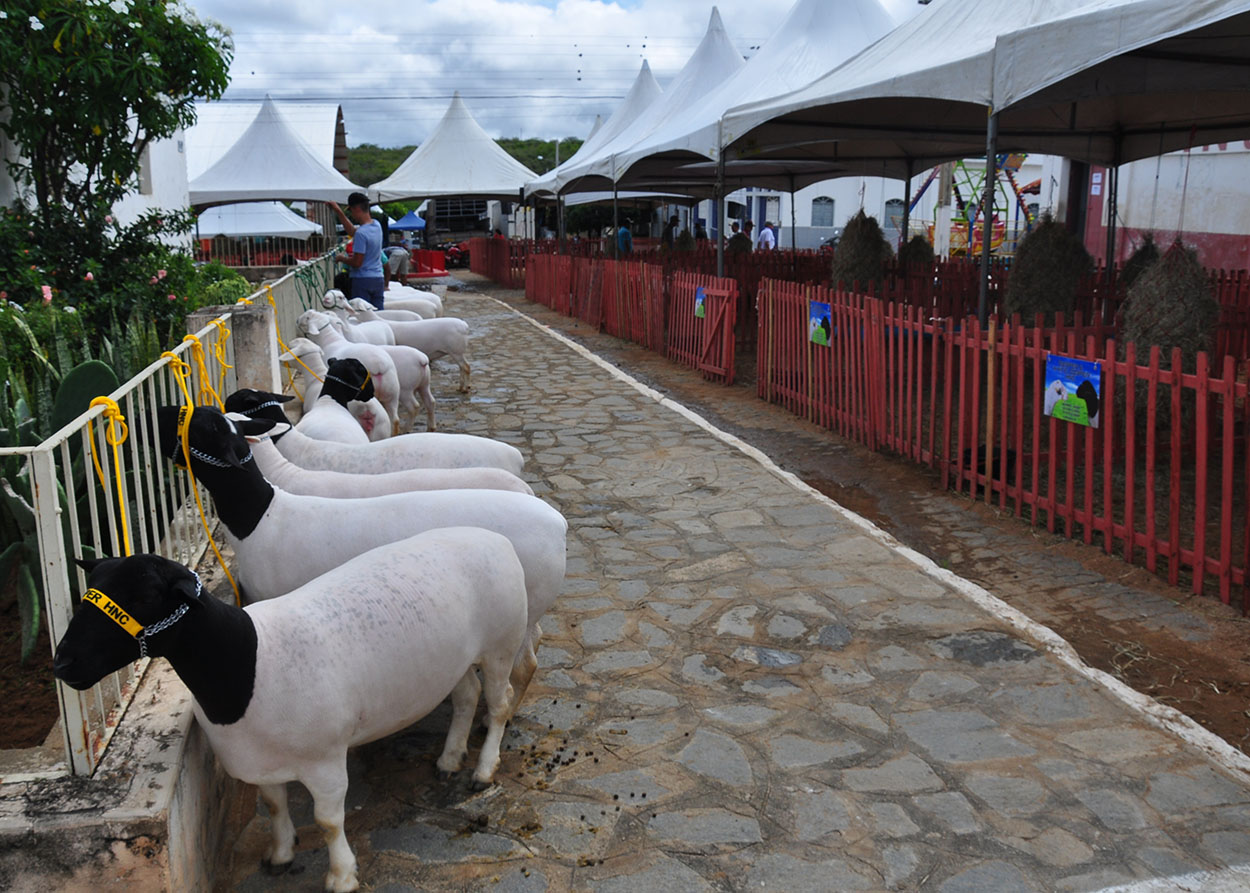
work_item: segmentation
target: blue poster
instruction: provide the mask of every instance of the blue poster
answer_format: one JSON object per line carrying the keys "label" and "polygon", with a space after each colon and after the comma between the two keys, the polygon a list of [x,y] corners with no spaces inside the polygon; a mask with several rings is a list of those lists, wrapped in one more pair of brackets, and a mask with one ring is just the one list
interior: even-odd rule
{"label": "blue poster", "polygon": [[705,291],[703,287],[697,287],[695,297],[695,308],[694,315],[698,318],[705,318],[706,314],[705,303]]}
{"label": "blue poster", "polygon": [[1044,391],[1044,413],[1049,416],[1082,425],[1097,428],[1100,412],[1101,384],[1101,363],[1096,361],[1086,361],[1048,353],[1046,365]]}
{"label": "blue poster", "polygon": [[809,301],[809,342],[827,346],[831,344],[831,337],[832,329],[830,304],[826,302]]}

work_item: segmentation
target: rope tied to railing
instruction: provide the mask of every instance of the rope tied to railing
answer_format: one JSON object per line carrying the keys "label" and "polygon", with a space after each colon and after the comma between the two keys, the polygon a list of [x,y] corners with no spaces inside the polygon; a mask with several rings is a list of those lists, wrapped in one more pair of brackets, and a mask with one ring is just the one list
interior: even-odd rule
{"label": "rope tied to railing", "polygon": [[[116,402],[107,396],[100,396],[92,400],[88,407],[104,406],[103,418],[107,421],[104,430],[105,441],[112,447],[116,486],[116,497],[118,505],[124,552],[127,557],[133,553],[130,544],[119,449],[120,445],[125,442],[128,436],[128,429],[124,416]],[[93,463],[102,488],[107,490],[107,482],[97,454],[96,440],[90,419],[88,421],[88,438],[91,448]]]}
{"label": "rope tied to railing", "polygon": [[207,367],[203,345],[197,336],[189,334],[183,337],[183,342],[191,342],[191,355],[197,371],[200,383],[198,395],[198,405],[210,405],[215,403],[220,410],[224,412],[224,405],[217,393],[212,386],[210,374]]}
{"label": "rope tied to railing", "polygon": [[169,350],[160,355],[170,360],[170,367],[179,385],[184,397],[184,404],[179,410],[177,434],[182,450],[183,465],[186,469],[191,480],[191,489],[208,542],[234,591],[236,606],[241,606],[241,598],[239,589],[214,541],[201,500],[198,486],[190,461],[189,429],[191,419],[195,406],[186,380],[190,369],[187,363]]}
{"label": "rope tied to railing", "polygon": [[226,343],[231,335],[231,331],[220,318],[211,322],[217,327],[218,333],[214,343],[214,354],[220,369],[217,393],[225,389],[226,371],[235,367],[227,362]]}

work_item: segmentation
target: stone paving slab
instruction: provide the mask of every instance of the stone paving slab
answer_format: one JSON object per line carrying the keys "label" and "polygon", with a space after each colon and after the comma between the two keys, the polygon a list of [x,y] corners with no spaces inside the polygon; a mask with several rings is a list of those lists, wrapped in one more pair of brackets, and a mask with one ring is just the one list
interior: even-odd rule
{"label": "stone paving slab", "polygon": [[[348,834],[360,861],[363,890],[626,891],[847,890],[1036,891],[1250,889],[1250,805],[1249,777],[1145,718],[1058,655],[968,598],[949,576],[925,572],[823,500],[795,487],[752,457],[633,387],[498,303],[481,296],[448,294],[449,311],[474,327],[473,394],[455,395],[452,369],[436,364],[441,429],[492,436],[522,449],[533,489],[569,518],[569,573],[562,599],[544,621],[539,673],[510,728],[496,787],[470,795],[465,779],[438,783],[432,768],[447,726],[448,710],[353,754]],[[291,786],[302,835],[296,875],[273,879],[256,870],[267,829],[264,817],[255,819],[236,847],[237,889],[317,890],[325,864],[324,847],[302,792]]]}

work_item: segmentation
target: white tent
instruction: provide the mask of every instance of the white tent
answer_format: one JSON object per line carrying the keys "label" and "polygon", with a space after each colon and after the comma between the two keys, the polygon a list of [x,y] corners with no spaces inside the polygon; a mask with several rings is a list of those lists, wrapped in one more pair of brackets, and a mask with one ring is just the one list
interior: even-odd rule
{"label": "white tent", "polygon": [[[218,161],[238,139],[240,135],[256,118],[263,103],[259,101],[196,102],[196,123],[186,130],[185,151],[188,179],[194,179]],[[286,123],[313,151],[320,160],[340,170],[346,170],[347,151],[340,106],[336,104],[274,100],[275,105]]]}
{"label": "white tent", "polygon": [[[618,183],[682,183],[690,180],[694,171],[676,172],[678,164],[718,159],[721,147],[734,139],[735,132],[721,133],[720,122],[724,113],[731,107],[776,97],[804,86],[836,67],[893,29],[894,20],[877,0],[799,0],[770,39],[736,74],[716,86],[700,100],[699,104],[617,156]],[[810,166],[800,171],[754,172],[753,184],[789,188],[789,176],[797,174],[801,186],[824,178],[820,170]],[[737,126],[746,129],[755,122],[739,118]]]}
{"label": "white tent", "polygon": [[1002,34],[995,42],[992,99],[999,116],[999,143],[1111,165],[1192,146],[1245,138],[1250,129],[1250,11],[1246,0],[1103,0],[1065,15]]}
{"label": "white tent", "polygon": [[469,196],[507,200],[516,198],[521,187],[538,176],[507,153],[481,128],[456,92],[445,115],[429,138],[422,144],[387,178],[373,185],[380,201],[396,201],[416,197]]}
{"label": "white tent", "polygon": [[188,184],[192,206],[203,207],[219,204],[267,200],[345,201],[349,193],[361,190],[326,162],[320,159],[286,122],[271,99],[267,99],[253,121],[228,151],[215,163]]}
{"label": "white tent", "polygon": [[1069,13],[1089,4],[1089,0],[938,0],[842,65],[800,89],[778,98],[740,105],[726,113],[724,127],[734,138],[727,157],[774,157],[833,160],[869,173],[899,178],[937,162],[985,152],[987,109],[991,106],[995,41],[998,35]]}
{"label": "white tent", "polygon": [[686,64],[665,89],[628,127],[576,165],[569,165],[561,176],[566,181],[563,190],[592,191],[610,188],[621,173],[617,158],[645,138],[684,118],[710,92],[741,69],[745,63],[742,56],[733,46],[725,30],[718,10],[714,6],[705,36]]}
{"label": "white tent", "polygon": [[199,238],[259,236],[270,236],[303,239],[322,232],[321,226],[295,213],[279,202],[274,201],[215,206],[204,211],[197,217],[196,230]]}
{"label": "white tent", "polygon": [[576,153],[555,169],[526,185],[526,195],[555,195],[573,178],[567,173],[580,168],[582,164],[594,158],[601,150],[632,125],[644,111],[658,99],[662,92],[652,73],[648,62],[644,59],[638,74],[624,99],[607,120],[593,130]]}

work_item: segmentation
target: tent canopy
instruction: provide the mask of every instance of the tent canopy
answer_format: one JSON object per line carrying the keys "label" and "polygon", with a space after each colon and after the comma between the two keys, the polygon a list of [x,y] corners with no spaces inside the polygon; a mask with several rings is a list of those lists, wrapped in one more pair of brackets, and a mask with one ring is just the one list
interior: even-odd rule
{"label": "tent canopy", "polygon": [[[734,75],[717,85],[695,106],[617,156],[618,182],[624,185],[643,184],[688,183],[695,170],[709,170],[714,185],[716,168],[675,170],[676,166],[718,159],[722,144],[733,140],[733,132],[721,133],[720,120],[729,107],[776,97],[804,86],[834,68],[890,31],[895,21],[877,0],[799,0],[765,45]],[[727,171],[727,180],[749,175],[751,184],[784,190],[818,181],[841,171],[837,165],[822,170],[808,161],[793,167],[774,164],[767,170],[741,170],[736,175]],[[759,121],[740,120],[738,126],[743,128]]]}
{"label": "tent canopy", "polygon": [[1250,127],[1250,71],[1243,63],[1250,49],[1250,11],[1243,0],[1197,0],[1181,4],[1157,0],[975,0],[971,2],[937,1],[836,70],[785,97],[735,107],[725,116],[726,131],[736,135],[729,158],[829,159],[864,172],[896,177],[956,157],[984,154],[987,111],[999,112],[998,149],[1054,153],[1102,164],[1120,163],[1193,144],[1244,135]]}
{"label": "tent canopy", "polygon": [[394,223],[390,224],[390,229],[404,231],[423,230],[426,226],[426,221],[418,215],[415,209],[406,214]]}
{"label": "tent canopy", "polygon": [[644,59],[638,74],[625,98],[606,121],[596,126],[576,153],[555,169],[527,184],[526,194],[554,195],[573,179],[569,172],[579,169],[583,163],[595,157],[600,150],[629,128],[647,108],[655,102],[662,92],[652,73],[648,62]]}
{"label": "tent canopy", "polygon": [[196,230],[199,238],[267,236],[307,239],[310,235],[322,233],[321,226],[295,213],[279,202],[274,201],[215,206],[204,211],[197,217]]}
{"label": "tent canopy", "polygon": [[[634,121],[592,153],[586,152],[576,165],[570,164],[563,173],[563,191],[597,191],[611,188],[622,172],[620,160],[629,149],[652,134],[663,131],[670,123],[684,120],[688,112],[699,104],[702,98],[742,68],[744,64],[743,58],[733,46],[726,32],[718,10],[714,6],[704,37],[685,65],[663,92],[640,113]],[[606,124],[597,137],[607,130]]]}
{"label": "tent canopy", "polygon": [[1191,146],[1244,138],[1250,131],[1250,6],[1243,0],[1189,0],[1179,3],[1156,0],[1104,0],[1063,16],[1003,34],[996,40],[993,74],[993,101],[999,112],[1000,143],[1111,165]]}
{"label": "tent canopy", "polygon": [[352,191],[362,191],[315,153],[286,122],[271,99],[266,99],[254,120],[225,154],[188,184],[192,206],[199,208],[220,204],[268,200],[344,201]]}
{"label": "tent canopy", "polygon": [[[186,132],[186,158],[188,179],[194,179],[214,164],[226,153],[257,115],[263,105],[263,101],[228,101],[196,102],[196,121]],[[340,106],[332,103],[273,100],[285,123],[313,150],[317,158],[341,171],[347,170],[347,150]]]}
{"label": "tent canopy", "polygon": [[481,128],[456,92],[446,113],[430,137],[407,158],[391,176],[373,185],[380,201],[396,201],[417,197],[469,196],[506,200],[515,199],[524,184],[536,178],[536,174],[509,155]]}

